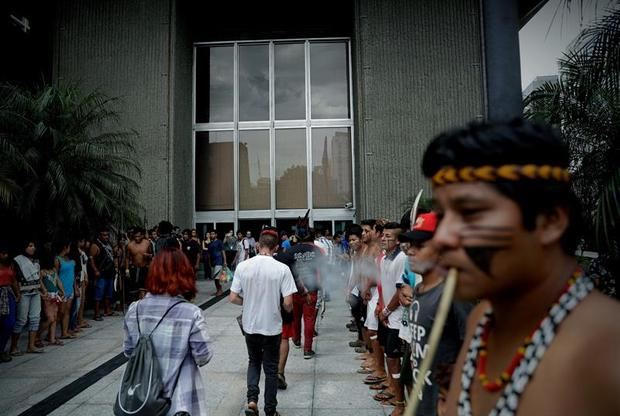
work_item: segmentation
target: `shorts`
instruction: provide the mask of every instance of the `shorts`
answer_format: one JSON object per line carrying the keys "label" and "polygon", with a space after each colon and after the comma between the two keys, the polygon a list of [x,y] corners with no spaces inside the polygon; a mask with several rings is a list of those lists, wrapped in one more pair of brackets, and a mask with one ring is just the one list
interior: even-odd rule
{"label": "shorts", "polygon": [[370,301],[368,302],[365,322],[364,325],[368,330],[377,331],[379,326],[379,322],[377,317],[375,315],[375,310],[377,306],[378,300],[378,295],[372,297]]}
{"label": "shorts", "polygon": [[148,272],[148,267],[130,267],[130,283],[129,287],[131,292],[132,291],[145,290],[146,286],[146,279]]}
{"label": "shorts", "polygon": [[111,300],[113,298],[114,284],[114,278],[100,277],[95,280],[95,301],[100,301],[106,298]]}
{"label": "shorts", "polygon": [[287,339],[294,338],[295,331],[294,328],[294,324],[292,321],[289,323],[283,323],[282,326],[282,339]]}
{"label": "shorts", "polygon": [[399,358],[403,356],[403,352],[405,344],[399,336],[399,329],[392,329],[382,324],[379,326],[378,333],[378,339],[380,344],[384,349],[386,357],[391,358]]}

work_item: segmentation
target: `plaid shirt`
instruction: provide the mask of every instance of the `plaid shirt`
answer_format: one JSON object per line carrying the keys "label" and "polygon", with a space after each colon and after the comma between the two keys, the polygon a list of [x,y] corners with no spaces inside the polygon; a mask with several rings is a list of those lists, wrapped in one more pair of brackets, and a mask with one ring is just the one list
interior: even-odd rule
{"label": "plaid shirt", "polygon": [[[213,347],[206,330],[206,324],[201,309],[189,302],[185,302],[174,307],[156,329],[152,337],[152,341],[159,365],[164,386],[164,395],[169,398],[174,388],[168,416],[183,411],[193,415],[206,415],[205,392],[198,367],[207,364],[213,356]],[[149,334],[168,308],[183,298],[163,295],[153,295],[149,293],[143,300],[131,304],[125,317],[124,324],[125,335],[123,348],[126,356],[131,355],[139,339],[136,316],[136,308],[139,307],[140,329],[142,334]],[[179,373],[176,389],[173,385],[177,379]]]}

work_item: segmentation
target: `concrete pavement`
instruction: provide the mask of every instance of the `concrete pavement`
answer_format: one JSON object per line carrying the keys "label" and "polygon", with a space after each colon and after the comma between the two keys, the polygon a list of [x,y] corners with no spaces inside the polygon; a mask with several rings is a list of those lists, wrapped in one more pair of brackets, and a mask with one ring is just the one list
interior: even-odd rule
{"label": "concrete pavement", "polygon": [[[327,304],[327,311],[319,329],[320,335],[315,340],[316,358],[304,361],[302,350],[291,347],[286,373],[289,389],[278,392],[278,410],[285,416],[378,416],[389,415],[392,409],[374,401],[370,391],[361,381],[364,376],[356,374],[359,364],[347,343],[355,338],[344,326],[349,320],[349,310],[341,296],[332,296],[332,301]],[[76,340],[69,340],[64,347],[46,347],[48,353],[15,358],[11,363],[0,365],[0,392],[0,407],[5,415],[17,415],[79,377],[118,354],[122,340],[122,317],[116,317],[93,323],[93,327]],[[206,310],[205,315],[210,335],[214,339],[215,355],[212,361],[201,370],[206,387],[206,401],[209,415],[222,416],[238,416],[245,405],[247,356],[246,347],[235,318],[241,312],[241,307],[228,303],[225,298]],[[124,364],[88,387],[53,411],[52,415],[110,415]],[[212,282],[198,281],[202,293],[213,293]],[[261,380],[261,396],[263,391],[264,375]],[[259,404],[262,413],[263,399]]]}

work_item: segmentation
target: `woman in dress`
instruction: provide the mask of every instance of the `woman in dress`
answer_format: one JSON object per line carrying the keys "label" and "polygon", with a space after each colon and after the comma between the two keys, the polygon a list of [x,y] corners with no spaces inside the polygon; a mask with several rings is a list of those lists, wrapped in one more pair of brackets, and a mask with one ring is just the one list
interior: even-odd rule
{"label": "woman in dress", "polygon": [[208,363],[212,357],[212,345],[207,333],[205,320],[199,307],[187,301],[195,297],[196,289],[193,267],[180,249],[173,247],[165,247],[156,254],[150,267],[146,283],[147,294],[143,299],[135,302],[130,305],[124,320],[124,354],[129,357],[133,352],[141,334],[149,334],[168,310],[165,317],[152,333],[151,338],[159,366],[164,387],[164,396],[171,398],[171,406],[167,414],[172,416],[177,414],[206,415],[205,393],[199,367]]}
{"label": "woman in dress", "polygon": [[69,328],[71,313],[71,308],[76,291],[76,261],[70,258],[70,247],[71,245],[69,241],[61,241],[56,244],[56,251],[55,268],[64,289],[64,293],[63,302],[59,309],[59,320],[61,324],[61,334],[60,339],[66,339],[75,338],[76,336]]}

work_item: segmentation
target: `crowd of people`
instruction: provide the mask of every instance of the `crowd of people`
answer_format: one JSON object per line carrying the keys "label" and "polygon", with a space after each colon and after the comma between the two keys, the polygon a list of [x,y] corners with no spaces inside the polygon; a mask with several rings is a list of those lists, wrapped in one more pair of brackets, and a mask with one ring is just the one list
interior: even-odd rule
{"label": "crowd of people", "polygon": [[[199,270],[203,270],[205,278],[214,281],[217,296],[222,295],[221,272],[228,267],[233,270],[238,263],[255,255],[256,243],[249,231],[245,234],[228,232],[222,241],[216,231],[209,231],[201,241],[196,229],[181,230],[167,221],[163,221],[148,231],[140,227],[133,227],[124,232],[117,232],[114,243],[110,228],[102,227],[93,239],[81,238],[42,243],[26,239],[19,247],[0,241],[0,362],[7,362],[26,353],[44,353],[46,347],[64,346],[64,340],[75,338],[83,331],[92,327],[84,312],[85,308],[92,309],[92,319],[96,321],[123,313],[129,304],[144,297],[147,291],[146,280],[153,257],[167,244],[173,244],[188,258],[196,279]],[[20,349],[19,339],[23,332],[28,332],[28,341],[25,350]]]}
{"label": "crowd of people", "polygon": [[[417,415],[616,414],[618,407],[617,349],[620,345],[620,325],[612,318],[619,310],[617,303],[597,291],[574,257],[579,234],[579,206],[571,190],[567,148],[550,128],[517,120],[510,123],[476,124],[437,136],[429,146],[422,162],[423,173],[434,182],[435,210],[410,209],[399,221],[370,218],[349,226],[345,234],[331,237],[328,230],[298,228],[293,236],[266,225],[256,240],[250,234],[228,232],[221,241],[217,232],[209,232],[201,242],[195,229],[181,231],[164,220],[153,230],[134,229],[127,235],[130,242],[111,245],[109,229],[102,229],[94,240],[60,241],[38,252],[35,242],[27,241],[12,258],[8,247],[0,243],[0,343],[2,362],[24,353],[17,348],[21,331],[28,330],[28,353],[42,353],[44,344],[57,345],[91,325],[84,319],[85,298],[93,292],[95,321],[113,315],[118,290],[123,294],[121,304],[135,299],[125,317],[125,354],[130,357],[146,327],[152,333],[163,327],[161,334],[153,337],[162,372],[164,390],[172,405],[169,414],[205,414],[204,391],[198,367],[207,363],[213,354],[201,309],[187,301],[196,295],[196,277],[202,259],[206,276],[215,280],[217,296],[223,293],[218,276],[230,267],[235,271],[228,300],[244,307],[239,320],[248,352],[246,416],[258,416],[260,372],[265,372],[264,409],[266,416],[277,416],[277,390],[287,389],[286,370],[290,346],[303,349],[303,359],[313,360],[319,306],[336,294],[334,281],[341,280],[351,311],[351,321],[345,326],[358,337],[348,345],[359,355],[361,380],[377,402],[394,407],[390,416],[402,416],[408,403],[417,402]],[[450,299],[436,352],[431,350],[429,338],[438,315],[449,268],[458,271],[455,300]],[[425,358],[434,357],[427,373],[421,374]],[[605,336],[605,342],[596,344],[596,354],[592,354],[593,341]],[[414,386],[423,385],[416,397]]]}
{"label": "crowd of people", "polygon": [[[614,319],[590,320],[619,311],[616,302],[594,290],[592,279],[583,272],[575,256],[579,233],[579,205],[571,189],[567,148],[551,128],[518,120],[507,123],[491,124],[479,123],[437,136],[427,149],[422,164],[423,173],[433,182],[436,210],[409,212],[399,222],[372,218],[347,227],[345,250],[333,255],[334,243],[312,229],[283,243],[276,229],[264,228],[256,245],[260,256],[238,265],[231,289],[230,301],[243,307],[241,322],[249,355],[246,416],[258,415],[258,382],[262,365],[265,375],[264,410],[266,415],[277,415],[277,389],[287,389],[285,372],[290,343],[303,349],[304,359],[313,359],[317,299],[330,279],[348,277],[347,292],[353,320],[345,326],[358,335],[349,345],[359,354],[361,376],[376,401],[393,406],[391,416],[402,416],[409,405],[417,406],[416,415],[614,414],[620,406],[613,391],[620,386],[620,381],[608,371],[608,363],[617,363],[616,349],[620,344],[620,328]],[[449,268],[457,272],[456,298],[448,300],[436,350],[431,351],[430,337],[447,283]],[[607,341],[594,359],[589,353],[593,336],[605,336]],[[572,365],[587,357],[597,365]],[[332,267],[336,257],[345,267]],[[423,362],[433,355],[427,371]],[[583,390],[584,382],[597,388]]]}

